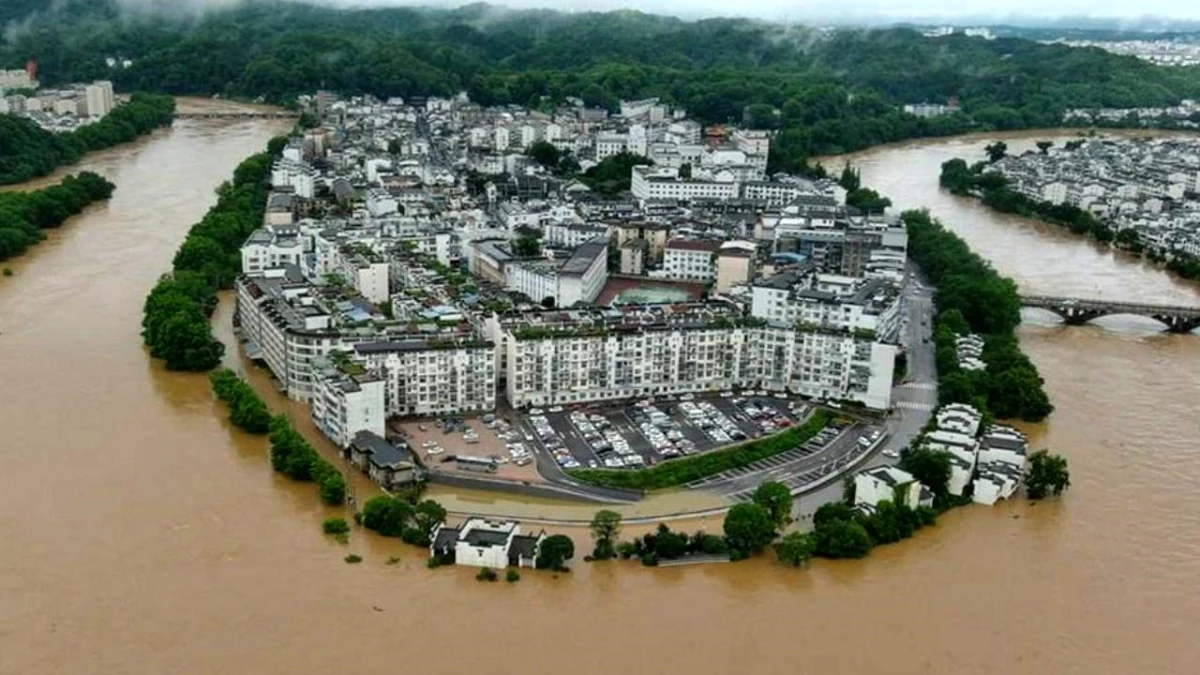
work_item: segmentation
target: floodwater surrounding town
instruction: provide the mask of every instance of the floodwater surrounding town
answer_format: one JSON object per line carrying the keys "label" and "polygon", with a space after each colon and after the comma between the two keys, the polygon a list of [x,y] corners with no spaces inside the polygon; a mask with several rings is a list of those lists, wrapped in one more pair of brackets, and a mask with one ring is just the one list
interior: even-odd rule
{"label": "floodwater surrounding town", "polygon": [[[137,143],[91,156],[72,170],[94,169],[117,183],[114,197],[63,226],[23,258],[6,262],[15,273],[0,284],[0,674],[390,672],[602,673],[617,669],[672,672],[985,673],[1194,673],[1200,645],[1200,337],[1159,335],[1144,322],[1114,318],[1095,326],[1064,328],[1032,314],[1020,337],[1044,375],[1058,409],[1048,423],[1031,429],[1036,442],[1070,457],[1074,486],[1062,501],[963,508],[906,542],[876,550],[863,562],[817,562],[805,571],[788,570],[767,559],[724,565],[663,569],[577,562],[569,576],[526,572],[519,584],[481,584],[468,569],[427,570],[420,550],[357,532],[346,547],[321,536],[319,522],[335,511],[321,506],[311,485],[294,485],[270,472],[264,440],[232,430],[202,375],[166,373],[145,356],[138,337],[141,302],[189,227],[213,201],[212,190],[240,160],[283,129],[279,122],[187,120]],[[976,204],[937,192],[937,166],[949,156],[980,156],[984,138],[901,144],[854,156],[866,182],[905,206],[926,205],[1030,292],[1200,303],[1200,293],[1156,270],[1036,223],[990,214]],[[305,419],[302,406],[285,407],[297,422]],[[341,561],[350,551],[364,556],[357,566]],[[216,318],[227,326],[228,303]]]}

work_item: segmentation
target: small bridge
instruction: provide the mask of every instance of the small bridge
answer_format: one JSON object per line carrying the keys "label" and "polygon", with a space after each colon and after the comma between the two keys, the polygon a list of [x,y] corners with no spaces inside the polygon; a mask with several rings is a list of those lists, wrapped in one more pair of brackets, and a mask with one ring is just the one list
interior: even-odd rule
{"label": "small bridge", "polygon": [[1021,298],[1022,306],[1042,309],[1058,314],[1068,325],[1080,325],[1101,317],[1111,315],[1135,315],[1154,319],[1165,325],[1168,331],[1174,333],[1188,333],[1200,326],[1200,306],[1180,306],[1108,301],[1063,297],[1024,295]]}
{"label": "small bridge", "polygon": [[177,113],[173,116],[177,119],[283,119],[298,118],[300,114],[291,112],[267,112],[247,111],[241,112],[230,111],[226,112],[199,112]]}

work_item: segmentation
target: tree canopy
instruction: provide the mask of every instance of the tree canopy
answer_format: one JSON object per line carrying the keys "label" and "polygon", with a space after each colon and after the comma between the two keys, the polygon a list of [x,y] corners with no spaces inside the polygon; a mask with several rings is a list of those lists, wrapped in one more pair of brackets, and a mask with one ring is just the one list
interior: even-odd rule
{"label": "tree canopy", "polygon": [[[19,255],[44,237],[43,230],[58,227],[70,217],[79,213],[88,205],[94,202],[108,199],[114,191],[114,185],[96,173],[86,171],[64,178],[60,183],[42,189],[26,192],[0,192],[0,260]],[[6,143],[3,129],[5,116],[0,116],[0,148]]]}
{"label": "tree canopy", "polygon": [[736,558],[748,557],[757,553],[773,541],[776,535],[775,524],[769,511],[758,503],[741,503],[732,507],[726,515],[723,526],[725,535],[731,552]]}
{"label": "tree canopy", "polygon": [[1037,500],[1050,495],[1058,496],[1070,486],[1070,477],[1066,459],[1062,456],[1050,454],[1045,449],[1032,454],[1029,458],[1029,465],[1025,479],[1026,492],[1029,498]]}
{"label": "tree canopy", "polygon": [[621,515],[614,511],[605,509],[597,512],[590,524],[589,528],[595,544],[593,553],[593,557],[600,560],[612,558],[616,555],[616,540],[620,533]]}
{"label": "tree canopy", "polygon": [[548,536],[541,542],[536,560],[536,566],[541,569],[549,569],[557,571],[565,570],[565,562],[574,557],[574,544],[570,537],[561,534]]}
{"label": "tree canopy", "polygon": [[58,133],[43,130],[32,120],[8,114],[0,114],[0,184],[18,183],[47,174],[60,166],[75,162],[86,153],[131,141],[156,128],[170,124],[175,108],[174,99],[170,96],[136,93],[126,102],[122,103],[99,121],[82,126],[72,132]]}

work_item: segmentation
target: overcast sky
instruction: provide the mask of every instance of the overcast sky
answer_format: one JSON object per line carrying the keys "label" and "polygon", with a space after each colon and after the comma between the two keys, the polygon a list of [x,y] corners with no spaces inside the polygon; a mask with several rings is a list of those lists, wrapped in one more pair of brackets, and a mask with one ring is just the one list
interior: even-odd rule
{"label": "overcast sky", "polygon": [[[726,0],[504,0],[493,3],[517,7],[546,7],[564,10],[598,10],[633,8],[649,12],[687,16],[741,15],[795,20],[864,17],[877,17],[897,20],[914,17],[976,18],[987,17],[997,20],[1007,17],[1054,18],[1061,16],[1134,19],[1150,16],[1185,20],[1200,19],[1200,0],[859,0],[761,0],[739,3]],[[327,0],[341,4],[368,5],[422,4],[462,5],[468,3],[446,0],[441,2],[407,3],[403,0]]]}

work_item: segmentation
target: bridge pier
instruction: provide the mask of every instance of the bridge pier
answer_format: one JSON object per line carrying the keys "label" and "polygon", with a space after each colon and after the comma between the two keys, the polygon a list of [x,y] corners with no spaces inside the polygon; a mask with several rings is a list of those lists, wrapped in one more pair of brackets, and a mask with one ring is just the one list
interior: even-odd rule
{"label": "bridge pier", "polygon": [[1103,312],[1085,309],[1075,308],[1063,308],[1056,312],[1062,317],[1067,325],[1078,326],[1086,324],[1095,319],[1104,315]]}
{"label": "bridge pier", "polygon": [[1163,323],[1167,326],[1167,331],[1171,333],[1183,334],[1190,333],[1200,327],[1200,318],[1171,315],[1156,315],[1153,318]]}

